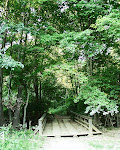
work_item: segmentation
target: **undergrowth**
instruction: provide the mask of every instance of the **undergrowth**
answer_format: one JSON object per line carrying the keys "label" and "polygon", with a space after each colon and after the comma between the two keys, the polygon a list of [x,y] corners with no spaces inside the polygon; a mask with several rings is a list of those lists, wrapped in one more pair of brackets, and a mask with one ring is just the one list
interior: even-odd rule
{"label": "undergrowth", "polygon": [[31,130],[13,130],[11,125],[6,126],[8,127],[1,127],[0,130],[0,150],[37,150],[41,148],[43,144],[44,140],[43,138],[42,138],[38,135],[34,135],[34,132]]}

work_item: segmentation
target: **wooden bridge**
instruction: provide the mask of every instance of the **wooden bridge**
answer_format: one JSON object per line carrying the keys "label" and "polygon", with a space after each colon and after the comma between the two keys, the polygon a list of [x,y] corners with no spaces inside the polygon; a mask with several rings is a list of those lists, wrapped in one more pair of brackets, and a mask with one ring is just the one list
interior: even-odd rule
{"label": "wooden bridge", "polygon": [[55,117],[51,119],[47,119],[47,114],[43,114],[43,115],[38,121],[38,126],[36,130],[37,131],[39,131],[39,133],[41,136],[54,137],[70,137],[77,136],[92,135],[99,134],[103,133],[101,132],[94,126],[92,122],[92,118],[87,116],[76,114],[78,113],[72,112],[71,112],[73,120],[71,117],[67,117],[53,116]]}

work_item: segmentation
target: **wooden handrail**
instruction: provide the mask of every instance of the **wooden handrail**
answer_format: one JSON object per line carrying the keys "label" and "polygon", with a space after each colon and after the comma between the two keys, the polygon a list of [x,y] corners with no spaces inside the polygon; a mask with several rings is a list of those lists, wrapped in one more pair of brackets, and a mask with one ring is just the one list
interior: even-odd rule
{"label": "wooden handrail", "polygon": [[45,112],[39,120],[42,121],[43,121],[46,116],[46,114]]}
{"label": "wooden handrail", "polygon": [[73,113],[71,114],[75,115],[75,121],[79,123],[83,126],[89,130],[89,134],[90,136],[94,133],[92,133],[93,127],[92,121],[92,117],[87,116],[83,115],[81,115],[72,111],[69,113]]}
{"label": "wooden handrail", "polygon": [[47,115],[45,112],[40,119],[38,121],[38,125],[39,135],[42,135],[43,133],[43,131],[45,127],[47,119],[46,117]]}
{"label": "wooden handrail", "polygon": [[94,132],[93,131],[94,129],[95,133],[100,134],[102,134],[102,132],[97,129],[93,124],[92,121],[92,117],[83,115],[81,115],[72,111],[70,113],[74,115],[75,117],[74,116],[75,121],[83,126],[87,129],[89,130],[89,134],[90,136],[93,135]]}
{"label": "wooden handrail", "polygon": [[88,119],[92,118],[93,117],[82,115],[81,115],[72,111],[70,111],[71,113],[78,116],[83,118]]}

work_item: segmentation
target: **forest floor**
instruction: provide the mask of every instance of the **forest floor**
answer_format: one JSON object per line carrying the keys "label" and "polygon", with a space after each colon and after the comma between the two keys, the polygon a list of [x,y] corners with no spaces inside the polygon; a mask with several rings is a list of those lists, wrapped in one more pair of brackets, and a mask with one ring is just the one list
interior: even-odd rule
{"label": "forest floor", "polygon": [[104,130],[102,135],[95,135],[90,137],[90,136],[71,137],[62,137],[58,138],[54,137],[49,137],[44,139],[44,143],[42,148],[39,150],[120,150],[120,128],[113,128],[115,129]]}

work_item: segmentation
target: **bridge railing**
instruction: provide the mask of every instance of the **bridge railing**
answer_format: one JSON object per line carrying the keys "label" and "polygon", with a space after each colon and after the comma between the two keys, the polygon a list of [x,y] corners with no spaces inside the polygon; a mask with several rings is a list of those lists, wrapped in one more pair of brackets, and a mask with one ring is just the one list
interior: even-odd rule
{"label": "bridge railing", "polygon": [[39,135],[42,135],[43,133],[43,131],[45,127],[47,119],[47,113],[44,113],[40,119],[38,121],[38,125]]}
{"label": "bridge railing", "polygon": [[85,115],[81,115],[72,111],[70,112],[73,116],[74,114],[74,120],[78,123],[82,125],[84,127],[89,130],[89,134],[90,136],[93,135],[93,130],[97,133],[102,133],[93,125],[92,121],[92,117],[86,116]]}

